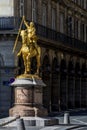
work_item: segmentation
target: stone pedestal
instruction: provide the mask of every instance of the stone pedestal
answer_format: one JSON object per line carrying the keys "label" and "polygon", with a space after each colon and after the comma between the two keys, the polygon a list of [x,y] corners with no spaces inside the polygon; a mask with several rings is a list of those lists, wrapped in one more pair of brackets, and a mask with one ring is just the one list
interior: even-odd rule
{"label": "stone pedestal", "polygon": [[42,82],[42,80],[41,79],[29,78],[19,78],[15,80],[11,85],[13,88],[14,86],[15,96],[15,100],[14,107],[9,110],[9,115],[12,116],[20,115],[22,117],[30,116],[37,117],[43,117],[47,116],[48,112],[47,114],[47,109],[44,108],[42,102],[43,91],[43,87],[41,87],[46,85]]}

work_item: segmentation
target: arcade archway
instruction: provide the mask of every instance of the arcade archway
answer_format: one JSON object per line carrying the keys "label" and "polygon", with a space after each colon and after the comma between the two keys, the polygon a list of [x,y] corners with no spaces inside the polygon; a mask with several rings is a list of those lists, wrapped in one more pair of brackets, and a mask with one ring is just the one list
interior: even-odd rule
{"label": "arcade archway", "polygon": [[49,112],[51,108],[50,103],[51,105],[51,92],[50,94],[51,90],[51,86],[50,88],[51,84],[51,82],[50,78],[51,68],[50,61],[48,55],[45,55],[43,59],[42,68],[42,77],[43,81],[46,85],[46,87],[44,87],[43,92],[43,102],[44,108],[45,106],[48,110]]}
{"label": "arcade archway", "polygon": [[60,85],[60,80],[59,82],[60,78],[59,71],[60,67],[59,69],[59,64],[57,58],[55,57],[52,62],[52,76],[51,80],[52,78],[51,87],[51,107],[52,111],[59,111],[59,101],[60,99],[59,95]]}

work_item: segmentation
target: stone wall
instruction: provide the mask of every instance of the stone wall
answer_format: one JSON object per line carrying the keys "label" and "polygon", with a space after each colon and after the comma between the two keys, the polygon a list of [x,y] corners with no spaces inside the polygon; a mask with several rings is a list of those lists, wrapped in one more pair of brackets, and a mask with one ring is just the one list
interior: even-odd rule
{"label": "stone wall", "polygon": [[7,116],[8,114],[9,109],[12,105],[13,99],[12,94],[13,96],[12,92],[12,88],[9,86],[10,81],[11,83],[14,78],[15,72],[16,74],[15,68],[16,68],[15,64],[14,55],[12,52],[13,45],[14,41],[6,41],[2,40],[4,41],[0,41],[0,105],[1,103],[0,108],[0,117]]}

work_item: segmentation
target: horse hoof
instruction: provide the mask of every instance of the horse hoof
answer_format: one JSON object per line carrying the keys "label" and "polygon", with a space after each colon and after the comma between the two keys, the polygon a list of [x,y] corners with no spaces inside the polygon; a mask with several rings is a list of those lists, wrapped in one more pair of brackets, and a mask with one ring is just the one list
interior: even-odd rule
{"label": "horse hoof", "polygon": [[39,73],[35,73],[35,75],[39,75]]}

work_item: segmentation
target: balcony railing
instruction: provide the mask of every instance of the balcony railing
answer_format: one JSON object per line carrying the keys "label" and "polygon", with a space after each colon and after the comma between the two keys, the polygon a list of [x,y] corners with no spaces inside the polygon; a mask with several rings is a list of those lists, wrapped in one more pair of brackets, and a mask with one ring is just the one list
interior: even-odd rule
{"label": "balcony railing", "polygon": [[84,42],[74,38],[68,36],[64,34],[53,30],[46,27],[41,26],[43,25],[38,25],[37,23],[36,27],[37,31],[37,34],[48,39],[55,40],[53,41],[59,42],[64,45],[70,47],[74,49],[77,49],[81,51],[87,51],[87,43]]}
{"label": "balcony railing", "polygon": [[16,17],[0,17],[0,31],[7,30],[14,30],[19,28],[19,26],[21,19]]}
{"label": "balcony railing", "polygon": [[[66,47],[70,47],[74,49],[78,49],[78,50],[86,52],[87,50],[87,43],[81,41],[74,38],[72,38],[66,35],[59,32],[55,31],[51,29],[38,24],[35,24],[37,32],[38,35],[45,38],[50,39],[54,41],[59,42],[62,44],[60,45],[65,45]],[[20,25],[21,19],[22,18],[12,17],[0,17],[0,31],[5,30],[9,30],[7,31],[14,30],[12,31],[17,30],[18,30]],[[24,28],[24,26],[21,27]]]}

